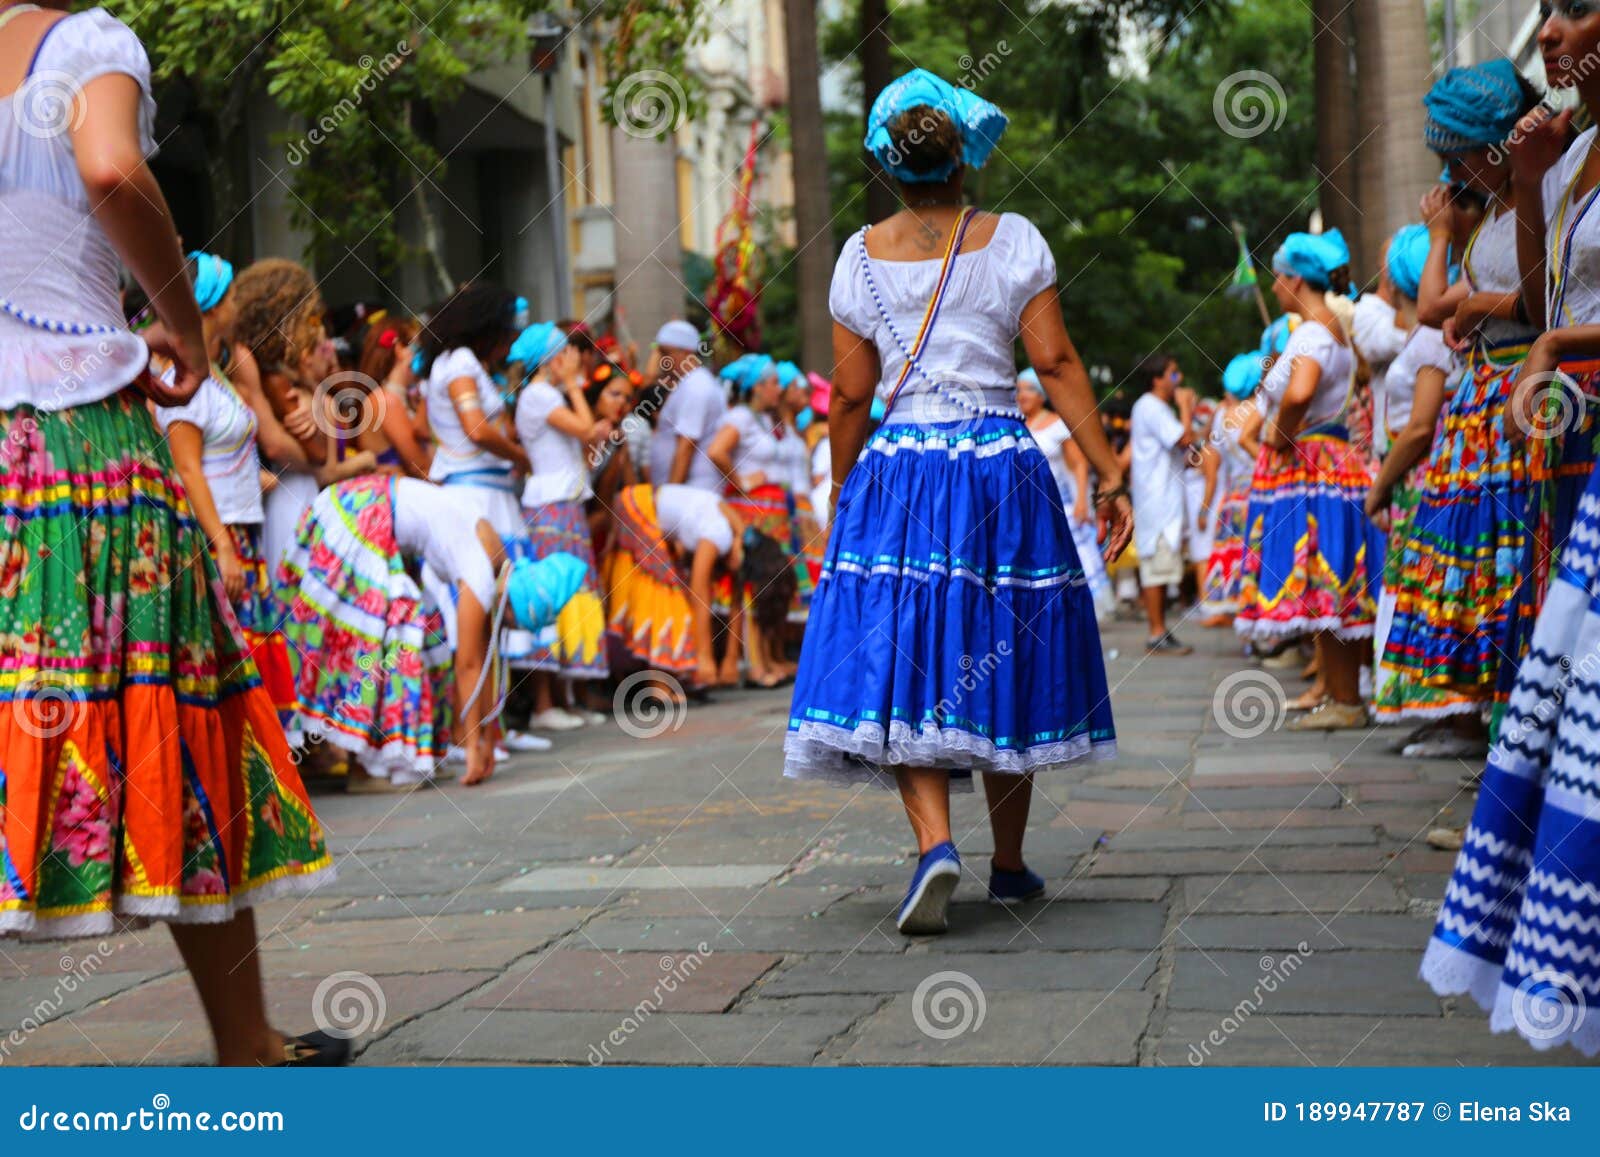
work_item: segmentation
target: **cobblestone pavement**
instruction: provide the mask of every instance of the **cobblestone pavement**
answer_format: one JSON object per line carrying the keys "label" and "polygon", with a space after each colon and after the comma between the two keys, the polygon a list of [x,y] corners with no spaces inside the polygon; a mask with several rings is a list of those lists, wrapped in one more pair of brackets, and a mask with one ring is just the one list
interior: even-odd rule
{"label": "cobblestone pavement", "polygon": [[[1492,1035],[1474,1005],[1436,998],[1415,973],[1454,856],[1426,848],[1422,837],[1440,812],[1459,825],[1471,811],[1461,763],[1407,762],[1389,752],[1391,730],[1308,738],[1280,730],[1273,676],[1249,669],[1230,633],[1187,628],[1195,656],[1145,660],[1138,626],[1119,623],[1105,634],[1122,756],[1040,781],[1028,858],[1051,882],[1047,900],[1011,910],[982,903],[990,839],[979,795],[956,799],[957,838],[967,867],[944,938],[905,940],[891,922],[915,855],[898,802],[891,794],[793,785],[779,776],[787,692],[722,693],[716,703],[650,723],[661,735],[636,739],[612,724],[559,738],[553,754],[516,759],[478,790],[449,785],[400,797],[323,795],[316,800],[338,855],[339,880],[308,898],[261,908],[264,969],[276,1023],[303,1032],[319,1020],[359,1032],[360,1064],[833,1064],[1020,1063],[1130,1065],[1582,1063],[1572,1050],[1539,1054],[1511,1035]],[[210,1048],[199,1007],[166,933],[158,927],[101,942],[0,943],[0,1025],[0,1064],[160,1064],[208,1061]]]}

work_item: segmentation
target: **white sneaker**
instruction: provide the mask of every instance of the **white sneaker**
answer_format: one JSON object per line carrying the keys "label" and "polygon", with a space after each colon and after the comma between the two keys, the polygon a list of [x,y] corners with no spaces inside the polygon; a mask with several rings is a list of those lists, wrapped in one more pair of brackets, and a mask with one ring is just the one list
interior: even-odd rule
{"label": "white sneaker", "polygon": [[494,757],[497,765],[509,761],[512,755],[503,746],[497,745],[494,750]]}
{"label": "white sneaker", "polygon": [[580,707],[568,713],[576,714],[586,725],[600,725],[610,722],[612,717],[608,714]]}
{"label": "white sneaker", "polygon": [[561,732],[578,729],[584,726],[584,721],[580,718],[570,714],[558,707],[531,716],[528,726],[530,730],[537,730]]}
{"label": "white sneaker", "polygon": [[502,744],[503,748],[514,753],[544,752],[553,749],[552,740],[523,731],[510,730],[505,734]]}
{"label": "white sneaker", "polygon": [[451,744],[448,749],[443,761],[450,764],[466,765],[468,761],[465,749],[461,745]]}

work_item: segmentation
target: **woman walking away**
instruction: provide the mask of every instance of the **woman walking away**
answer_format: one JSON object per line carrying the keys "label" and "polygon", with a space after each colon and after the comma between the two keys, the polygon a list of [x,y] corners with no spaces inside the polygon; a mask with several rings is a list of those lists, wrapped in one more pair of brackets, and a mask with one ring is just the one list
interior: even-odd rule
{"label": "woman walking away", "polygon": [[[126,917],[167,920],[201,999],[222,1065],[329,1065],[348,1060],[350,1042],[321,1032],[290,1038],[267,1022],[252,905],[331,876],[329,849],[289,755],[280,723],[224,602],[219,575],[146,404],[183,405],[202,387],[208,361],[203,329],[166,202],[144,159],[155,150],[149,59],[131,30],[98,8],[70,15],[31,4],[0,7],[0,107],[0,143],[0,483],[7,495],[7,531],[0,539],[0,632],[8,657],[0,679],[0,801],[0,934],[105,937]],[[75,96],[71,120],[42,133],[17,102],[32,75],[70,78]],[[126,330],[117,291],[120,264],[146,289],[162,327],[152,348]],[[174,363],[170,386],[145,372],[151,349]]]}
{"label": "woman walking away", "polygon": [[1266,413],[1262,451],[1254,473],[1237,632],[1254,642],[1267,643],[1308,633],[1316,634],[1322,679],[1330,698],[1288,725],[1291,729],[1313,731],[1363,726],[1367,716],[1360,697],[1361,640],[1372,637],[1384,541],[1361,509],[1372,480],[1363,453],[1352,445],[1344,420],[1350,405],[1356,358],[1324,299],[1333,269],[1348,258],[1343,246],[1307,233],[1292,234],[1275,254],[1273,292],[1281,309],[1303,318],[1260,387]]}
{"label": "woman walking away", "polygon": [[[1053,257],[1036,227],[1018,215],[981,213],[962,204],[964,167],[983,165],[1006,125],[999,108],[922,70],[913,70],[884,89],[873,105],[866,146],[899,183],[904,210],[851,238],[840,257],[830,294],[836,361],[830,410],[835,512],[823,575],[814,596],[786,741],[786,776],[847,784],[865,781],[899,789],[921,856],[896,922],[906,935],[942,932],[961,865],[950,831],[949,791],[983,772],[995,842],[988,894],[1002,903],[1040,896],[1045,882],[1027,868],[1021,853],[1035,772],[1116,751],[1093,604],[1055,483],[1016,406],[1013,345],[1020,334],[1029,359],[1105,487],[1094,504],[1110,521],[1107,556],[1119,555],[1131,533],[1131,509],[1120,470],[1101,430],[1088,377],[1061,319]],[[891,391],[884,422],[868,440],[869,407],[880,381]]]}

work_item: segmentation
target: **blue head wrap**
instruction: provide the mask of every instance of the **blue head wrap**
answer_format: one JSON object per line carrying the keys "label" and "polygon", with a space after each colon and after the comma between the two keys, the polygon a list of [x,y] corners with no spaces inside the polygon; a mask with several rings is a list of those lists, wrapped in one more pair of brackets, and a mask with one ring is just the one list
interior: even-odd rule
{"label": "blue head wrap", "polygon": [[776,369],[781,388],[786,388],[798,379],[804,381],[804,374],[795,362],[787,361],[776,362]]}
{"label": "blue head wrap", "polygon": [[515,301],[514,308],[513,327],[520,329],[530,324],[530,304],[527,298],[518,295]]}
{"label": "blue head wrap", "polygon": [[587,576],[588,565],[571,554],[564,552],[555,552],[536,562],[524,557],[515,562],[507,583],[508,602],[521,629],[535,631],[554,623],[562,610],[581,588]]}
{"label": "blue head wrap", "polygon": [[1398,289],[1407,297],[1415,300],[1418,295],[1421,278],[1431,245],[1427,227],[1421,224],[1411,224],[1400,229],[1391,240],[1388,250],[1387,263],[1388,273]]}
{"label": "blue head wrap", "polygon": [[1224,369],[1223,382],[1225,391],[1235,399],[1243,400],[1251,396],[1260,384],[1263,374],[1261,352],[1236,355]]}
{"label": "blue head wrap", "polygon": [[1446,154],[1499,145],[1509,137],[1525,108],[1525,96],[1518,69],[1510,60],[1503,57],[1469,67],[1452,68],[1436,82],[1424,98],[1427,115],[1424,137],[1427,147],[1434,152]]}
{"label": "blue head wrap", "polygon": [[1017,376],[1017,384],[1019,388],[1024,387],[1030,388],[1042,395],[1044,391],[1038,374],[1031,366],[1020,372]]}
{"label": "blue head wrap", "polygon": [[1259,349],[1260,355],[1267,356],[1282,354],[1286,349],[1294,324],[1289,315],[1285,314],[1276,319],[1264,329]]}
{"label": "blue head wrap", "polygon": [[1273,258],[1273,270],[1282,274],[1301,277],[1316,288],[1326,290],[1329,286],[1332,272],[1351,261],[1348,247],[1338,229],[1324,234],[1294,233],[1288,237]]}
{"label": "blue head wrap", "polygon": [[[881,91],[872,106],[864,146],[885,170],[898,179],[908,183],[936,183],[948,179],[960,163],[981,169],[1004,133],[1008,120],[999,108],[967,89],[957,87],[920,67],[897,78]],[[933,170],[920,173],[907,167],[888,130],[889,123],[906,110],[918,107],[936,108],[948,115],[960,134],[962,149],[960,161],[954,160]]]}
{"label": "blue head wrap", "polygon": [[797,432],[802,433],[806,431],[816,418],[815,412],[808,407],[796,417],[795,423]]}
{"label": "blue head wrap", "polygon": [[528,326],[522,331],[512,345],[507,357],[507,361],[523,363],[526,371],[531,373],[567,345],[567,336],[554,322],[539,322]]}
{"label": "blue head wrap", "polygon": [[745,354],[721,370],[721,376],[734,384],[741,396],[750,392],[759,381],[777,371],[777,363],[767,354]]}
{"label": "blue head wrap", "polygon": [[188,253],[188,258],[196,264],[194,293],[197,305],[202,312],[207,312],[215,308],[222,300],[230,286],[234,276],[234,268],[232,264],[219,256],[196,250]]}

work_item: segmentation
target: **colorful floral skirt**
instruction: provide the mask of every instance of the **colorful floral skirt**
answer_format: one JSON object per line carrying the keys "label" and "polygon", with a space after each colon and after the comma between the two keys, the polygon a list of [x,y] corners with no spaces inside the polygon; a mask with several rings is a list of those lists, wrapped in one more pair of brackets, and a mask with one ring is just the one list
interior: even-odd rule
{"label": "colorful floral skirt", "polygon": [[582,501],[562,501],[524,509],[526,536],[505,543],[511,559],[526,558],[536,562],[556,552],[568,553],[586,563],[589,571],[583,585],[561,611],[555,623],[537,632],[516,632],[518,637],[531,637],[531,649],[522,654],[504,654],[508,664],[514,668],[551,672],[578,679],[606,679],[608,672],[605,641],[606,624],[588,519]]}
{"label": "colorful floral skirt", "polygon": [[646,483],[621,489],[617,496],[615,541],[602,569],[602,583],[609,611],[608,632],[621,652],[645,667],[681,676],[693,674],[696,665],[689,591],[674,562],[672,546],[662,533],[656,513],[653,488]]}
{"label": "colorful floral skirt", "polygon": [[1374,689],[1371,706],[1376,717],[1383,722],[1397,722],[1405,718],[1435,718],[1450,713],[1443,708],[1447,702],[1445,692],[1414,682],[1404,670],[1397,670],[1382,660],[1394,628],[1402,573],[1401,562],[1405,545],[1410,541],[1428,465],[1425,458],[1411,470],[1394,489],[1390,507],[1390,527],[1374,641],[1375,656]]}
{"label": "colorful floral skirt", "polygon": [[1207,615],[1233,615],[1239,611],[1243,576],[1242,570],[1250,489],[1248,483],[1226,495],[1216,511],[1213,543],[1206,569],[1202,594],[1202,612]]}
{"label": "colorful floral skirt", "polygon": [[[766,483],[747,494],[730,488],[722,500],[744,520],[746,527],[753,528],[774,539],[786,552],[790,552],[795,531],[790,505],[791,499],[788,491],[775,483]],[[727,618],[734,610],[734,577],[724,573],[713,584],[713,613]],[[741,597],[748,599],[747,590]]]}
{"label": "colorful floral skirt", "polygon": [[409,782],[430,777],[448,747],[448,651],[441,652],[435,637],[443,622],[408,571],[394,534],[394,488],[388,476],[367,476],[344,481],[321,492],[301,521],[295,543],[280,568],[279,581],[290,594],[283,632],[300,657],[296,691],[296,720],[300,730],[356,755],[370,775]]}
{"label": "colorful floral skirt", "polygon": [[244,596],[232,605],[262,683],[286,727],[291,722],[295,703],[295,674],[285,637],[278,628],[280,616],[262,546],[262,527],[258,524],[231,524],[227,526],[244,576]]}
{"label": "colorful floral skirt", "polygon": [[1368,638],[1373,632],[1385,540],[1363,512],[1371,475],[1364,455],[1350,443],[1342,427],[1324,426],[1298,436],[1286,450],[1263,446],[1252,482],[1236,629],[1246,639],[1267,640],[1325,631],[1343,638]]}
{"label": "colorful floral skirt", "polygon": [[822,571],[826,553],[827,533],[816,518],[810,496],[805,493],[792,496],[790,551],[797,582],[793,605],[789,617],[792,622],[807,622],[810,603]]}
{"label": "colorful floral skirt", "polygon": [[0,410],[0,689],[0,923],[0,932],[60,936],[105,935],[125,916],[193,923],[228,921],[240,910],[279,893],[304,890],[333,873],[326,841],[289,754],[280,723],[254,667],[166,448],[140,394],[128,388],[113,397],[55,412]]}
{"label": "colorful floral skirt", "polygon": [[1596,461],[1597,414],[1600,410],[1600,359],[1563,362],[1559,371],[1573,380],[1571,392],[1547,391],[1540,426],[1558,435],[1530,445],[1527,466],[1526,542],[1518,568],[1519,584],[1509,609],[1495,691],[1497,728],[1518,678],[1518,665],[1528,652],[1536,619],[1544,600],[1554,562],[1565,547],[1579,501],[1584,494]]}
{"label": "colorful floral skirt", "polygon": [[1115,736],[1093,604],[1055,480],[1020,417],[990,416],[958,423],[884,425],[874,434],[844,484],[804,642],[785,744],[786,777],[895,787],[894,767],[948,769],[955,787],[970,790],[972,771],[1024,773],[1115,754]]}
{"label": "colorful floral skirt", "polygon": [[1492,1031],[1516,1030],[1538,1050],[1570,1042],[1588,1056],[1600,1052],[1600,1021],[1593,1008],[1600,991],[1600,711],[1600,621],[1593,594],[1600,583],[1600,479],[1592,479],[1582,499],[1515,683],[1500,733],[1490,753],[1480,793],[1422,965],[1422,975],[1440,995],[1469,994],[1490,1013]]}
{"label": "colorful floral skirt", "polygon": [[1475,350],[1455,391],[1446,402],[1421,482],[1417,506],[1406,527],[1392,531],[1385,591],[1394,598],[1394,621],[1379,657],[1382,670],[1391,674],[1373,707],[1381,719],[1430,718],[1480,711],[1490,703],[1500,668],[1508,621],[1516,599],[1527,543],[1528,478],[1523,453],[1512,448],[1505,435],[1505,408],[1528,345],[1523,344]]}

